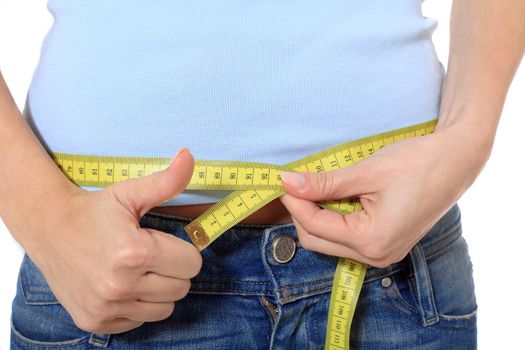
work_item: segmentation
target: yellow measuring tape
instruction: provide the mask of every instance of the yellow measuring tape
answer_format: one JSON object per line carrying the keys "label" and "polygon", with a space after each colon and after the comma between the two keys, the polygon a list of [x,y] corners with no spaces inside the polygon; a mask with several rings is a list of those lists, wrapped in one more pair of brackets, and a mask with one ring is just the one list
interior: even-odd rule
{"label": "yellow measuring tape", "polygon": [[[383,133],[342,144],[282,166],[264,163],[228,161],[196,160],[193,174],[187,189],[202,190],[229,190],[233,192],[211,207],[184,228],[199,251],[204,249],[227,230],[270,202],[285,193],[280,176],[280,171],[319,172],[341,169],[356,163],[372,154],[386,145],[395,141],[428,134],[434,131],[437,120],[432,120],[424,123]],[[139,178],[167,168],[172,159],[166,158],[150,158],[94,156],[52,153],[53,159],[70,180],[80,186],[105,187],[130,178]],[[349,349],[351,324],[366,271],[366,265],[348,258],[340,258],[335,272],[329,308],[326,334],[325,349]],[[360,203],[354,199],[318,203],[323,207],[343,214],[362,209]]]}

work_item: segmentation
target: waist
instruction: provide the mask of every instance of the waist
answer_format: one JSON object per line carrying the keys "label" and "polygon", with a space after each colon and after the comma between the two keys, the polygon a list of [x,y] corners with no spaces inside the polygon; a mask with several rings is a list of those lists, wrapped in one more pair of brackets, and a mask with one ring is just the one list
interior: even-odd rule
{"label": "waist", "polygon": [[[279,224],[290,223],[292,222],[291,215],[278,198],[271,202],[267,205],[249,216],[240,222],[243,224]],[[209,208],[215,204],[213,203],[207,203],[203,204],[186,205],[170,206],[159,206],[151,209],[151,212],[165,214],[172,216],[189,219],[193,219],[199,216]]]}
{"label": "waist", "polygon": [[[202,252],[204,264],[200,274],[192,280],[192,293],[262,294],[271,296],[276,289],[280,297],[288,302],[293,300],[298,294],[321,293],[330,291],[332,287],[333,274],[339,258],[310,251],[299,245],[296,230],[294,224],[268,225],[237,224]],[[441,253],[461,237],[461,220],[459,207],[455,204],[431,229],[418,243],[425,257],[429,260]],[[190,241],[183,227],[189,223],[187,219],[149,212],[141,220],[141,226],[160,230],[174,235],[185,240]],[[296,243],[296,249],[292,259],[286,263],[280,263],[274,259],[275,240],[283,235],[291,237]],[[411,270],[409,257],[386,268],[368,268],[365,282],[370,282],[398,272]],[[269,269],[274,273],[269,273]]]}

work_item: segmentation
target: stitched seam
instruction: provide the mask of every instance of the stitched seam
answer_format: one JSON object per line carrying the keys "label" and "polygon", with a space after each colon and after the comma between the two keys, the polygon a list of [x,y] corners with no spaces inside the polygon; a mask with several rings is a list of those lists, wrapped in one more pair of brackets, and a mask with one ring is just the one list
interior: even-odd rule
{"label": "stitched seam", "polygon": [[40,301],[36,302],[24,300],[26,305],[43,306],[59,305],[61,304],[57,301]]}
{"label": "stitched seam", "polygon": [[96,347],[103,348],[107,348],[111,339],[111,334],[98,334],[92,333],[88,342],[90,344]]}
{"label": "stitched seam", "polygon": [[[44,291],[48,291],[50,293],[38,292],[31,292],[32,286],[29,278],[27,274],[26,268],[24,268],[25,264],[35,264],[31,261],[28,261],[29,257],[25,253],[21,266],[20,277],[20,281],[23,299],[25,304],[30,305],[37,305],[41,306],[50,305],[55,305],[60,304],[52,292],[49,287],[45,288],[40,288]],[[39,294],[41,298],[36,297]],[[35,301],[34,299],[38,299]]]}
{"label": "stitched seam", "polygon": [[288,299],[289,297],[305,295],[310,295],[313,293],[314,293],[327,290],[328,291],[332,289],[332,286],[323,286],[325,287],[321,287],[309,290],[305,292],[298,291],[298,292],[289,293],[285,299]]}
{"label": "stitched seam", "polygon": [[427,261],[432,259],[438,257],[446,252],[447,248],[448,249],[454,244],[461,238],[461,234],[460,236],[458,236],[448,244],[446,246],[430,255],[427,257]]}
{"label": "stitched seam", "polygon": [[419,315],[421,315],[419,308],[417,308],[410,304],[401,293],[398,287],[397,282],[394,278],[392,285],[392,292],[391,292],[396,299],[397,300],[401,303],[402,303],[404,307],[415,313]]}
{"label": "stitched seam", "polygon": [[190,289],[189,294],[203,294],[224,295],[273,295],[273,291],[247,291],[235,289],[221,290],[217,289],[203,288],[202,289],[196,290],[191,290]]}
{"label": "stitched seam", "polygon": [[315,286],[320,284],[324,284],[324,283],[333,281],[333,277],[329,277],[331,278],[325,278],[309,282],[305,282],[301,283],[288,285],[281,287],[277,289],[279,291],[293,289],[300,287],[307,286]]}
{"label": "stitched seam", "polygon": [[[420,324],[421,322],[421,318],[418,310],[414,309],[414,307],[406,303],[403,297],[398,297],[399,294],[398,289],[396,294],[395,292],[394,295],[387,293],[390,306],[401,313],[402,317],[412,322]],[[396,302],[400,300],[400,303]],[[397,286],[395,287],[397,290]]]}
{"label": "stitched seam", "polygon": [[477,316],[478,311],[477,306],[476,308],[473,312],[463,315],[453,315],[439,314],[439,317],[443,319],[444,320],[450,321],[463,320],[467,320],[471,319],[476,316]]}
{"label": "stitched seam", "polygon": [[[332,281],[332,278],[324,279],[306,283],[281,287],[276,290],[281,291],[292,290],[302,286],[313,286],[316,288],[309,289],[306,291],[292,291],[287,295],[294,296],[299,295],[307,293],[315,292],[331,288],[331,286],[322,286],[325,284]],[[209,286],[201,286],[197,284],[220,284],[220,282],[202,282],[194,282],[193,286],[196,288],[191,287],[190,291],[196,292],[201,291],[210,291],[229,290],[233,292],[241,292],[244,290],[237,288],[232,288],[228,286],[217,287]],[[253,283],[253,284],[264,285],[270,285],[270,283],[262,282]],[[273,292],[273,290],[264,290],[261,292]],[[250,293],[258,293],[256,292],[247,292]],[[233,284],[238,284],[236,283],[230,283]]]}
{"label": "stitched seam", "polygon": [[[418,243],[414,252],[415,258],[419,257],[423,260],[419,269],[422,269],[422,284],[418,283],[418,278],[416,272],[417,268],[414,263],[413,257],[411,254],[411,259],[413,270],[416,275],[415,282],[418,296],[417,297],[421,312],[424,324],[426,325],[430,325],[438,321],[438,311],[435,303],[435,299],[430,273],[428,269],[427,259],[424,253],[422,246]],[[427,313],[429,313],[433,316],[427,319]],[[428,290],[425,291],[425,285]]]}
{"label": "stitched seam", "polygon": [[[368,283],[387,277],[404,270],[401,266],[390,271],[386,271],[383,273],[374,273],[373,276],[369,277],[365,279],[364,283]],[[427,256],[425,255],[427,261],[441,254],[451,246],[458,240],[462,237],[459,235],[453,239],[445,245],[441,247]],[[461,224],[451,231],[452,233],[457,232],[457,230],[461,228]],[[447,238],[442,238],[436,242],[439,242]],[[437,243],[435,242],[433,244]],[[425,249],[422,250],[425,251]]]}
{"label": "stitched seam", "polygon": [[192,283],[195,284],[203,283],[208,284],[218,284],[222,283],[229,284],[239,284],[243,285],[246,284],[251,285],[249,284],[262,285],[272,285],[272,283],[270,282],[245,281],[231,280],[226,279],[216,280],[211,280],[203,279],[201,280],[192,280]]}
{"label": "stitched seam", "polygon": [[[305,344],[308,349],[309,346],[309,336],[310,332],[308,319],[311,317],[308,317],[309,313],[311,313],[311,309],[312,305],[308,305],[306,309],[306,310],[302,311],[306,313],[304,321],[305,333]],[[314,317],[313,317],[314,319],[316,318]]]}
{"label": "stitched seam", "polygon": [[[190,289],[189,294],[202,294],[225,295],[261,295],[259,296],[268,295],[274,295],[274,291],[272,290],[247,291],[242,289],[234,288],[228,288],[226,287],[222,288],[212,287],[208,288],[204,287],[194,289]],[[305,292],[300,291],[291,293],[286,295],[286,297],[282,297],[282,302],[289,302],[293,299],[297,297],[308,297],[312,296],[316,294],[321,294],[326,293],[331,291],[331,285],[322,287],[311,289]]]}
{"label": "stitched seam", "polygon": [[[429,255],[425,254],[425,256],[427,260],[439,254],[447,249],[457,241],[461,236],[461,234],[458,234],[446,244],[440,247],[434,251],[431,251]],[[456,234],[460,229],[461,231],[461,225],[459,225],[452,230],[451,230],[440,239],[437,241],[432,243],[431,245],[438,245],[438,243],[446,239],[447,239],[448,235],[452,235]],[[425,250],[422,245],[423,250],[424,254],[426,249]]]}
{"label": "stitched seam", "polygon": [[[430,260],[439,256],[446,253],[446,250],[450,248],[455,242],[461,238],[461,236],[458,236],[458,237],[450,242],[450,244],[447,244],[444,248],[437,251],[427,257],[426,255],[426,258],[427,264],[431,263]],[[411,277],[415,277],[414,272],[412,271],[410,271],[408,276]],[[398,272],[404,269],[398,269],[397,272]]]}
{"label": "stitched seam", "polygon": [[367,284],[371,282],[376,281],[383,278],[393,275],[401,271],[403,271],[403,268],[400,268],[402,267],[391,270],[385,271],[384,274],[379,274],[364,280],[363,284]]}
{"label": "stitched seam", "polygon": [[431,327],[435,327],[441,330],[446,331],[452,333],[464,332],[467,330],[476,329],[476,318],[474,313],[470,318],[458,319],[452,319],[442,318],[441,321],[431,326]]}
{"label": "stitched seam", "polygon": [[[266,248],[268,245],[268,241],[272,232],[272,229],[265,229],[263,234],[261,235],[260,242],[260,251],[259,251],[265,271],[270,278],[271,282],[275,289],[279,285],[271,268],[268,261],[266,253]],[[277,305],[281,300],[280,293],[274,292],[275,297],[276,295]],[[275,330],[276,328],[280,317],[279,316],[275,324]],[[274,340],[272,333],[272,344]]]}
{"label": "stitched seam", "polygon": [[72,346],[77,345],[87,340],[89,336],[88,335],[78,338],[71,340],[56,342],[51,342],[37,341],[26,337],[19,332],[14,325],[12,318],[11,319],[11,329],[13,333],[19,340],[31,345],[40,346],[51,347]]}
{"label": "stitched seam", "polygon": [[311,297],[317,295],[331,292],[331,287],[324,287],[326,288],[322,288],[314,290],[308,291],[308,293],[299,293],[291,295],[287,295],[286,297],[282,297],[281,300],[282,304],[292,302],[297,300]]}
{"label": "stitched seam", "polygon": [[[272,282],[243,281],[224,279],[213,280],[203,279],[201,280],[193,280],[192,283],[195,284],[222,284],[220,283],[228,284],[252,285],[250,284],[258,285],[272,285]],[[313,281],[287,285],[279,288],[276,290],[282,290],[305,286],[322,284],[333,280],[333,276],[321,279],[317,279]]]}

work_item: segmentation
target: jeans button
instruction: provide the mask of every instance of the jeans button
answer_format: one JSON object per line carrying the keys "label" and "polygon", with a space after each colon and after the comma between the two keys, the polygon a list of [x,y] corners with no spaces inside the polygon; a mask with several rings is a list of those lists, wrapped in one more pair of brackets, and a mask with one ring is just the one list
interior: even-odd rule
{"label": "jeans button", "polygon": [[274,240],[272,244],[272,254],[274,259],[278,262],[283,264],[289,262],[293,257],[295,253],[296,249],[296,244],[294,240],[290,237],[285,235],[278,235]]}
{"label": "jeans button", "polygon": [[392,281],[390,277],[386,277],[381,280],[381,285],[385,288],[387,288],[391,286],[392,285]]}

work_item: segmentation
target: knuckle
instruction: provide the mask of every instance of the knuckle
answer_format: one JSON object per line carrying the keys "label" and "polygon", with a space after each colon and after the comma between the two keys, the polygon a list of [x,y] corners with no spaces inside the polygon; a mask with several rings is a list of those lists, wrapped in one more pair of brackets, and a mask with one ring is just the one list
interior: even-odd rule
{"label": "knuckle", "polygon": [[359,252],[366,258],[372,261],[377,262],[381,261],[387,258],[387,251],[384,246],[376,241],[369,239],[365,239],[367,240],[362,241],[359,248]]}
{"label": "knuckle", "polygon": [[174,310],[174,307],[175,303],[173,302],[171,303],[169,303],[162,311],[161,316],[160,314],[161,319],[165,319],[169,317],[170,317]]}
{"label": "knuckle", "polygon": [[190,280],[182,280],[176,290],[175,295],[175,299],[173,300],[179,300],[185,297],[186,297],[189,292],[191,285],[191,284]]}
{"label": "knuckle", "polygon": [[86,315],[81,315],[79,316],[73,316],[73,321],[76,326],[80,329],[85,331],[89,333],[94,333],[99,334],[108,333],[104,326],[103,322],[94,318],[90,317]]}
{"label": "knuckle", "polygon": [[311,216],[302,220],[301,221],[301,225],[304,230],[309,234],[318,231],[320,227],[325,227],[326,225],[325,219],[326,221],[326,219],[321,216],[321,211],[317,212]]}
{"label": "knuckle", "polygon": [[123,309],[123,305],[119,302],[110,301],[99,297],[95,299],[90,302],[86,302],[86,314],[90,316],[90,318],[96,320],[101,323],[105,323],[110,321],[116,318],[122,314]]}
{"label": "knuckle", "polygon": [[376,260],[371,260],[370,265],[377,268],[385,268],[392,264],[391,263],[388,259],[383,259],[385,260],[380,260],[374,261]]}
{"label": "knuckle", "polygon": [[392,264],[399,263],[402,259],[403,261],[403,257],[391,257],[388,262],[390,266]]}
{"label": "knuckle", "polygon": [[126,283],[117,280],[113,278],[108,278],[105,282],[100,285],[100,295],[103,300],[110,301],[114,301],[124,299],[130,296],[133,291],[133,287],[131,283]]}
{"label": "knuckle", "polygon": [[136,205],[133,200],[129,194],[129,190],[124,189],[129,185],[130,181],[131,182],[136,179],[128,179],[120,183],[115,184],[107,188],[106,194],[111,198],[114,203],[118,204],[121,208],[125,208],[127,210],[132,209],[136,207]]}
{"label": "knuckle", "polygon": [[120,244],[122,245],[118,248],[118,252],[116,253],[117,265],[134,269],[143,268],[147,266],[149,262],[149,257],[148,250],[143,246],[131,240],[125,240],[127,241]]}
{"label": "knuckle", "polygon": [[369,244],[365,247],[361,249],[361,253],[365,258],[369,260],[369,264],[375,267],[380,268],[384,268],[394,263],[395,263],[395,259],[388,248],[388,247],[382,244],[380,244],[376,243]]}
{"label": "knuckle", "polygon": [[369,220],[361,218],[355,220],[355,213],[352,213],[344,215],[345,224],[349,231],[354,233],[358,237],[359,237],[363,240],[367,240],[367,238],[372,236],[371,222]]}
{"label": "knuckle", "polygon": [[174,302],[170,303],[167,303],[160,308],[156,310],[154,314],[152,314],[149,321],[152,322],[160,321],[166,319],[170,317],[174,310]]}
{"label": "knuckle", "polygon": [[308,250],[312,250],[313,248],[313,243],[311,239],[309,238],[307,234],[303,233],[302,234],[298,234],[299,241],[302,247]]}
{"label": "knuckle", "polygon": [[313,177],[313,187],[318,190],[318,191],[324,195],[330,195],[333,193],[335,184],[334,179],[333,172],[322,172],[324,173],[320,173]]}
{"label": "knuckle", "polygon": [[202,256],[196,248],[192,247],[192,252],[189,256],[188,271],[190,278],[197,276],[200,271],[202,267],[203,261]]}
{"label": "knuckle", "polygon": [[100,299],[95,300],[97,301],[93,301],[89,303],[85,303],[90,306],[88,306],[88,311],[87,311],[91,318],[94,318],[102,320],[108,318],[109,318],[110,312],[107,301]]}

